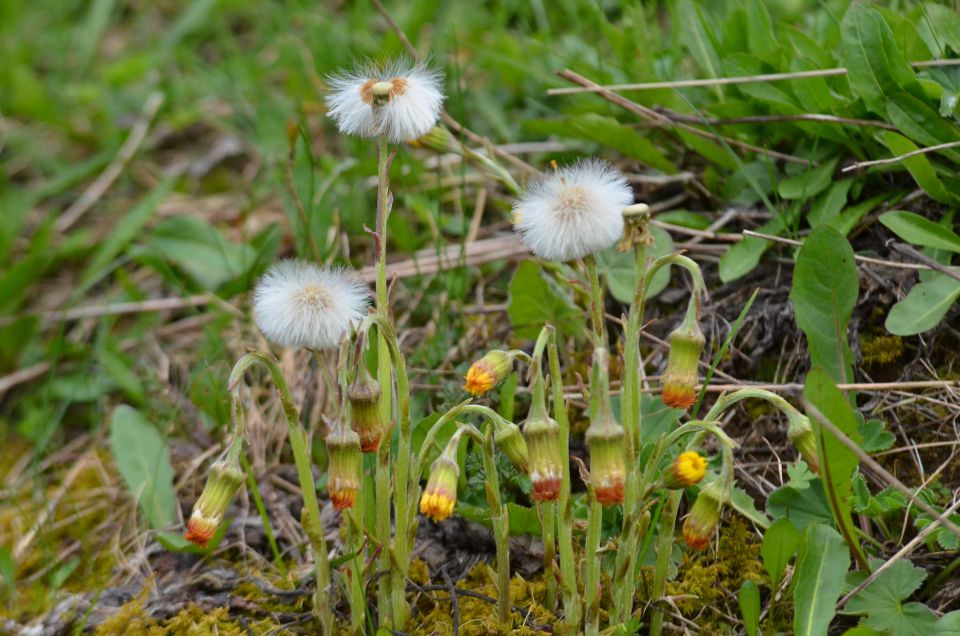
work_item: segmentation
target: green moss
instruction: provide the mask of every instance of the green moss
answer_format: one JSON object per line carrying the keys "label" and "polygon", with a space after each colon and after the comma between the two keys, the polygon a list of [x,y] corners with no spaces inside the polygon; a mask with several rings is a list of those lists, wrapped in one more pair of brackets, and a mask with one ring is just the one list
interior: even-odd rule
{"label": "green moss", "polygon": [[904,350],[902,339],[898,336],[888,335],[872,335],[862,334],[859,342],[863,366],[880,366],[889,364],[898,360],[902,357]]}
{"label": "green moss", "polygon": [[718,549],[714,552],[709,550],[701,553],[685,553],[676,580],[667,584],[667,592],[685,616],[694,617],[705,633],[727,632],[730,628],[728,614],[738,615],[736,595],[742,583],[747,579],[761,584],[765,578],[760,553],[760,542],[744,520],[735,517],[721,529]]}

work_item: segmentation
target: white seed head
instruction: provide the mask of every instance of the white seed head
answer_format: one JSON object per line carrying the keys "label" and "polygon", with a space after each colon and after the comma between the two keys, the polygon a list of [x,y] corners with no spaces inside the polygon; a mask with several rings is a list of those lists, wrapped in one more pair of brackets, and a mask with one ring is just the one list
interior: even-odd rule
{"label": "white seed head", "polygon": [[255,322],[267,339],[277,345],[322,350],[335,348],[352,327],[363,319],[369,303],[369,289],[354,271],[342,268],[325,268],[313,263],[297,259],[289,259],[277,263],[269,268],[257,283],[253,298],[253,313]]}
{"label": "white seed head", "polygon": [[394,143],[412,141],[429,132],[438,120],[444,97],[441,86],[444,75],[422,63],[414,64],[402,59],[384,67],[366,66],[353,72],[335,75],[327,78],[331,91],[327,98],[328,113],[335,121],[340,131],[345,134],[373,138],[383,132]]}
{"label": "white seed head", "polygon": [[567,261],[596,253],[615,244],[623,234],[622,210],[633,201],[632,190],[621,173],[604,161],[592,158],[555,171],[532,181],[525,192],[513,207],[513,223],[523,242],[535,255],[548,260]]}

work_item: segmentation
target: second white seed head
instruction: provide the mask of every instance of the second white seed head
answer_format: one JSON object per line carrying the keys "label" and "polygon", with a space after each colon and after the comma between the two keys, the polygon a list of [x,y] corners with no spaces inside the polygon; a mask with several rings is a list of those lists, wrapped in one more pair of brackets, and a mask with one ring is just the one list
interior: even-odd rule
{"label": "second white seed head", "polygon": [[253,314],[255,322],[268,340],[280,346],[299,347],[315,350],[325,350],[337,347],[343,337],[349,335],[350,329],[364,318],[369,302],[369,289],[354,271],[342,268],[325,268],[313,263],[297,259],[289,259],[277,263],[269,268],[257,283],[253,297]]}
{"label": "second white seed head", "polygon": [[365,66],[353,72],[336,75],[328,78],[331,91],[327,98],[328,112],[342,133],[370,138],[376,137],[383,132],[393,144],[419,139],[432,129],[438,120],[444,97],[442,90],[443,74],[424,65],[399,60],[384,67]]}
{"label": "second white seed head", "polygon": [[513,223],[523,242],[532,252],[543,259],[563,262],[599,252],[615,244],[623,234],[623,221],[622,210],[633,202],[632,190],[622,174],[603,160],[592,159],[578,162],[571,166],[561,168],[534,180],[513,207]]}

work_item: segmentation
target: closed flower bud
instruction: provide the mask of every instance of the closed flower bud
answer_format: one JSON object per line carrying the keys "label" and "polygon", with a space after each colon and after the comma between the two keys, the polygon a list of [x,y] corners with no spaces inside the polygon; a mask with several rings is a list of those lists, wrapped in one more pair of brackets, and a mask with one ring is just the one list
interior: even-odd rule
{"label": "closed flower bud", "polygon": [[336,509],[341,511],[353,507],[360,487],[360,477],[362,457],[360,449],[360,437],[356,432],[344,425],[339,425],[330,432],[325,440],[328,454],[328,490],[330,498]]}
{"label": "closed flower bud", "polygon": [[605,506],[623,503],[626,472],[625,457],[625,431],[609,411],[604,410],[598,418],[592,421],[585,434],[590,457],[590,477],[597,501]]}
{"label": "closed flower bud", "polygon": [[379,383],[371,377],[365,368],[361,365],[356,379],[348,389],[348,397],[351,407],[351,424],[353,429],[359,436],[361,452],[366,453],[372,453],[378,450],[383,436],[387,428],[380,414],[379,403],[381,392]]}
{"label": "closed flower bud", "polygon": [[682,526],[682,532],[685,543],[692,549],[697,551],[705,549],[709,544],[718,527],[722,508],[726,498],[723,487],[717,482],[712,482],[701,490]]}
{"label": "closed flower bud", "polygon": [[687,451],[680,454],[672,463],[663,479],[664,487],[672,489],[682,489],[699,483],[706,473],[707,462],[697,451]]}
{"label": "closed flower bud", "polygon": [[511,422],[506,422],[503,426],[498,426],[494,437],[496,445],[508,458],[515,467],[520,471],[524,473],[529,473],[529,456],[527,444],[518,426]]}
{"label": "closed flower bud", "polygon": [[446,128],[440,125],[436,125],[425,134],[417,139],[408,142],[410,146],[425,148],[438,152],[445,152],[450,149],[451,134]]}
{"label": "closed flower bud", "polygon": [[696,397],[696,386],[698,382],[698,363],[705,342],[705,338],[695,317],[690,311],[681,326],[670,334],[670,346],[667,366],[663,379],[662,401],[672,407],[686,409],[693,405]]}
{"label": "closed flower bud", "polygon": [[475,396],[482,395],[497,386],[506,376],[512,367],[513,357],[510,353],[500,350],[493,350],[484,355],[481,359],[472,364],[465,377],[464,390]]}
{"label": "closed flower bud", "polygon": [[457,449],[460,439],[460,432],[454,434],[444,451],[431,465],[427,485],[420,499],[420,512],[435,522],[439,522],[449,517],[452,513],[456,502],[459,467],[456,460]]}
{"label": "closed flower bud", "polygon": [[816,435],[808,418],[797,411],[796,413],[788,413],[788,437],[812,471],[816,473],[820,472],[819,452]]}
{"label": "closed flower bud", "polygon": [[559,425],[545,414],[531,415],[523,425],[523,435],[526,440],[530,455],[530,475],[532,483],[532,498],[536,501],[554,501],[558,499],[562,483],[563,467],[562,463],[565,459],[562,452]]}
{"label": "closed flower bud", "polygon": [[209,475],[201,495],[194,505],[188,524],[185,539],[204,547],[213,537],[244,478],[242,470],[236,460],[225,459],[214,462],[209,469]]}

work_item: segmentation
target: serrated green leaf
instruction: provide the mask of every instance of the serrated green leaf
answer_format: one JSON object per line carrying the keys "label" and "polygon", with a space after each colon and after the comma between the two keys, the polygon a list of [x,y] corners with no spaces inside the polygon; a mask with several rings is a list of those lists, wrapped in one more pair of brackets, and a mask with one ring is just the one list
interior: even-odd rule
{"label": "serrated green leaf", "polygon": [[787,519],[780,519],[770,526],[764,534],[760,552],[764,566],[771,581],[771,586],[775,589],[786,568],[789,561],[797,551],[801,540],[801,533],[792,522]]}
{"label": "serrated green leaf", "polygon": [[885,327],[890,333],[903,336],[919,334],[935,327],[960,296],[960,281],[945,274],[938,274],[927,281],[916,284],[905,298],[892,307],[885,321]]}
{"label": "serrated green leaf", "polygon": [[879,218],[880,222],[904,240],[913,244],[960,253],[960,237],[950,229],[914,213],[906,211],[895,210],[882,214]]}
{"label": "serrated green leaf", "polygon": [[170,452],[165,440],[156,429],[141,413],[128,405],[120,405],[114,410],[110,425],[110,446],[117,468],[150,524],[156,529],[172,525],[175,500],[173,485],[173,471],[170,461]]}
{"label": "serrated green leaf", "polygon": [[938,620],[935,626],[934,633],[938,636],[960,636],[960,610],[955,610],[944,615]]}
{"label": "serrated green leaf", "polygon": [[[888,633],[892,636],[912,636],[918,634],[930,634],[937,619],[936,615],[928,608],[920,603],[906,603],[902,602],[921,586],[927,575],[923,569],[913,565],[909,560],[899,560],[883,572],[865,588],[856,594],[844,607],[844,613],[859,615],[865,615],[864,625]],[[849,576],[850,585],[856,585],[865,580],[867,574],[859,572]],[[878,567],[883,561],[871,560],[874,567]]]}
{"label": "serrated green leaf", "polygon": [[850,557],[842,538],[835,530],[823,525],[815,524],[808,527],[802,537],[795,570],[793,597],[795,606],[794,621],[794,633],[798,636],[821,636],[827,633],[835,611],[835,605],[844,585],[844,578],[849,567]]}
{"label": "serrated green leaf", "polygon": [[863,450],[869,453],[882,451],[891,448],[895,441],[895,436],[884,428],[884,421],[877,419],[872,419],[863,421],[858,427],[858,431],[862,439],[860,445]]}

